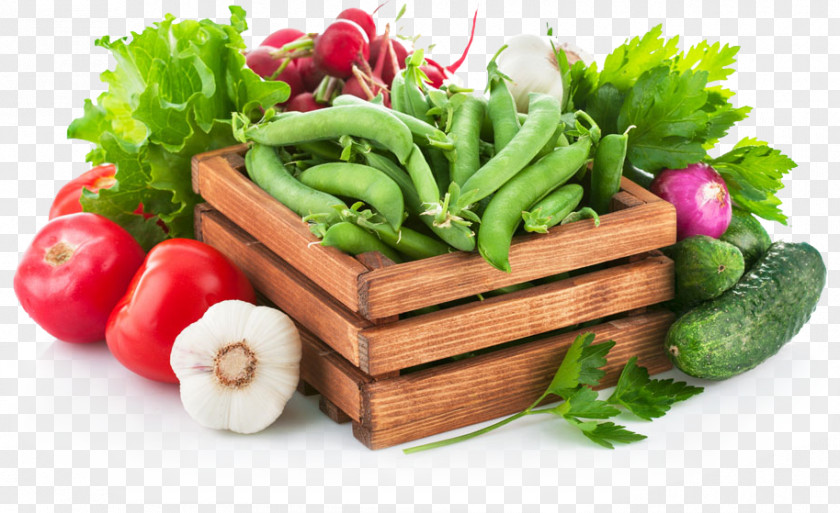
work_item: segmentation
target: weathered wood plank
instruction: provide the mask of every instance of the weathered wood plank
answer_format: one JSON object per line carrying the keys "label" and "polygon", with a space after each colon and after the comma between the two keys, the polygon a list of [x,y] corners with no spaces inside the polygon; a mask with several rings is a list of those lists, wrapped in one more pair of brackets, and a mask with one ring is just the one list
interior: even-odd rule
{"label": "weathered wood plank", "polygon": [[[392,379],[368,383],[362,387],[362,418],[353,425],[354,435],[372,449],[384,448],[521,411],[531,403],[547,386],[569,346],[578,333],[574,332],[485,354]],[[609,355],[602,387],[613,386],[627,360],[633,356],[653,374],[669,370],[671,364],[662,346],[665,334],[674,317],[670,312],[657,311],[600,325],[582,330],[596,333],[596,341],[612,339],[618,342]]]}
{"label": "weathered wood plank", "polygon": [[349,311],[312,282],[218,212],[204,209],[199,212],[202,238],[207,243],[219,250],[240,268],[247,275],[253,286],[279,308],[307,328],[354,364],[359,365],[358,332],[372,324]]}
{"label": "weathered wood plank", "polygon": [[315,337],[311,332],[298,325],[302,344],[302,356],[300,370],[300,379],[315,388],[320,394],[328,399],[339,410],[343,412],[352,419],[358,421],[361,417],[361,387],[372,380]]}
{"label": "weathered wood plank", "polygon": [[241,228],[252,235],[279,256],[299,270],[351,310],[358,311],[358,297],[357,280],[359,275],[367,270],[359,261],[334,248],[321,246],[301,218],[284,206],[231,166],[229,162],[220,155],[198,161],[196,174],[193,185],[205,200]]}
{"label": "weathered wood plank", "polygon": [[513,272],[508,274],[493,268],[477,253],[457,252],[371,271],[360,276],[360,312],[367,318],[378,318],[445,302],[498,288],[621,258],[673,244],[676,240],[675,213],[673,205],[661,201],[611,213],[601,217],[601,225],[596,228],[590,220],[552,228],[548,234],[532,234],[515,237],[509,254]]}
{"label": "weathered wood plank", "polygon": [[360,368],[370,374],[377,374],[432,361],[518,339],[633,309],[658,303],[671,299],[674,293],[673,262],[665,256],[651,258],[488,299],[454,307],[388,324],[369,327],[360,333]]}

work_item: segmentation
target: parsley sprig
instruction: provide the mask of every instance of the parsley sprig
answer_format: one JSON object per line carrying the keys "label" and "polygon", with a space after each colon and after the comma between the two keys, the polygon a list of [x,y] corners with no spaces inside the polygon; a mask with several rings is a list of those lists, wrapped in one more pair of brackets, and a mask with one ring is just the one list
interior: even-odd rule
{"label": "parsley sprig", "polygon": [[[638,417],[647,420],[663,416],[673,404],[700,393],[704,389],[671,380],[651,380],[646,369],[637,365],[635,356],[627,362],[620,376],[614,392],[607,400],[601,400],[594,388],[605,375],[606,356],[616,343],[611,340],[594,344],[595,333],[585,333],[578,336],[570,346],[547,389],[525,410],[484,428],[464,435],[405,449],[406,454],[437,448],[468,440],[499,428],[527,415],[548,414],[564,419],[590,440],[604,447],[613,449],[615,443],[629,443],[645,439],[645,435],[639,434],[613,422],[604,420],[621,414],[619,406]],[[563,399],[561,403],[553,406],[538,408],[544,401],[551,398]]]}
{"label": "parsley sprig", "polygon": [[657,25],[643,36],[631,39],[614,49],[606,58],[600,72],[595,62],[587,66],[578,61],[570,69],[571,109],[583,109],[592,116],[605,134],[622,133],[630,126],[636,127],[629,135],[627,159],[631,165],[655,175],[663,169],[680,169],[701,161],[708,161],[722,175],[736,204],[758,216],[786,224],[786,216],[776,207],[781,203],[775,194],[783,187],[781,178],[797,165],[777,150],[751,140],[714,159],[708,154],[736,123],[746,118],[752,109],[748,106],[735,107],[731,102],[734,93],[721,84],[734,72],[735,57],[740,47],[702,41],[683,52],[678,49],[679,37],[664,39],[661,25]]}

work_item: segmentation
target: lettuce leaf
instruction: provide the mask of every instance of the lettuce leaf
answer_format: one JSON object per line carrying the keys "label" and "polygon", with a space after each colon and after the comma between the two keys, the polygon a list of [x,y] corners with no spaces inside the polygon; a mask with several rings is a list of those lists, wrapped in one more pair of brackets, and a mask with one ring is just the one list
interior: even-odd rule
{"label": "lettuce leaf", "polygon": [[[87,159],[95,164],[109,162],[116,165],[116,186],[95,193],[85,192],[81,200],[84,210],[108,217],[127,229],[146,249],[168,237],[193,237],[193,208],[201,199],[191,188],[190,158],[195,154],[235,144],[230,125],[231,115],[236,111],[257,119],[263,110],[288,99],[290,88],[283,82],[263,80],[245,66],[243,31],[247,29],[244,9],[232,5],[230,25],[218,24],[209,20],[184,20],[176,23],[172,15],[129,38],[112,39],[106,35],[95,44],[111,52],[117,66],[100,74],[108,89],[94,101],[85,100],[83,116],[74,120],[68,128],[68,137],[85,140],[96,144]],[[155,214],[156,218],[145,219],[135,211],[141,203],[145,212]],[[158,218],[166,227],[166,231],[157,223]]]}

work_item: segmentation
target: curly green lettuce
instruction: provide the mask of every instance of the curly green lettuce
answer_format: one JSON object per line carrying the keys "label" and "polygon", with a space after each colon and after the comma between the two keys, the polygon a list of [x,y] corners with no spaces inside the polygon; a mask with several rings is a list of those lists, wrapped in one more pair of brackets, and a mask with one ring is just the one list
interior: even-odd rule
{"label": "curly green lettuce", "polygon": [[[239,112],[251,117],[259,117],[262,111],[289,98],[289,87],[283,82],[265,81],[245,66],[243,31],[247,29],[244,9],[232,5],[230,25],[219,24],[209,20],[184,20],[177,23],[172,15],[128,39],[100,38],[95,44],[110,51],[116,60],[116,68],[101,73],[101,80],[109,86],[95,101],[85,100],[83,116],[74,120],[68,128],[68,137],[90,141],[96,145],[86,159],[96,165],[104,162],[115,163],[117,184],[93,194],[85,189],[81,200],[84,210],[102,215],[120,224],[147,249],[168,237],[193,237],[193,207],[202,200],[191,188],[191,158],[195,154],[235,144],[230,125],[231,114]],[[140,204],[156,217],[147,219],[134,212]]]}

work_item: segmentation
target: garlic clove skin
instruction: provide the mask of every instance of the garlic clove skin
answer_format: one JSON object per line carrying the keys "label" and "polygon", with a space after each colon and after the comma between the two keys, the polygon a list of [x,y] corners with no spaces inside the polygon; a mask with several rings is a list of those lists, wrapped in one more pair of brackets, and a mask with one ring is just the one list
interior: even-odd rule
{"label": "garlic clove skin", "polygon": [[181,399],[189,415],[203,426],[215,429],[224,429],[240,433],[254,433],[266,428],[278,418],[297,387],[301,354],[301,343],[297,329],[289,317],[278,310],[235,300],[219,302],[210,307],[201,319],[184,329],[175,340],[169,362],[181,384]]}

